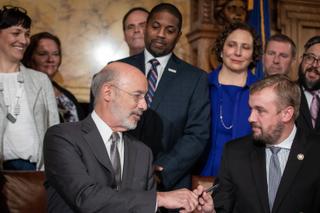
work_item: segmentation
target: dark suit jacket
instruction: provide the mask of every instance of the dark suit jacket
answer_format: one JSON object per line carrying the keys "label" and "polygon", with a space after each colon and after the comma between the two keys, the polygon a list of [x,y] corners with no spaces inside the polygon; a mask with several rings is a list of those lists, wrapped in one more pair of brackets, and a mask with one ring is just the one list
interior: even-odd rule
{"label": "dark suit jacket", "polygon": [[[163,166],[164,168],[160,175],[162,180],[162,185],[161,189],[167,190],[175,188],[191,187],[191,177],[190,175],[192,167],[203,152],[209,138],[210,114],[207,74],[203,71],[179,59],[173,54],[169,60],[156,90],[151,106],[144,114],[136,129],[133,133],[135,137],[147,144],[152,150],[155,157],[155,164]],[[137,55],[120,60],[138,68],[143,72],[145,72],[144,52]]]}
{"label": "dark suit jacket", "polygon": [[[268,190],[266,174],[265,151],[265,146],[258,142],[253,140],[251,136],[247,136],[227,143],[224,150],[221,168],[219,176],[221,186],[220,191],[216,193],[215,200],[215,206],[217,213],[227,212],[242,213],[250,212],[259,213],[269,213],[268,194]],[[307,136],[299,128],[293,142],[287,163],[276,196],[272,213],[316,213],[320,212],[320,168],[317,163],[320,162],[320,139],[319,135],[311,135]],[[297,158],[297,154],[304,154],[303,160]]]}
{"label": "dark suit jacket", "polygon": [[150,149],[127,134],[124,134],[124,164],[121,189],[116,192],[114,173],[105,146],[98,130],[91,117],[89,115],[84,121],[72,123],[65,123],[52,127],[47,131],[44,142],[45,169],[47,181],[45,185],[48,193],[48,206],[49,212],[82,212],[86,213],[93,212],[128,213],[126,212],[149,213],[155,211],[156,201],[156,194],[152,166],[152,154]]}
{"label": "dark suit jacket", "polygon": [[306,98],[303,90],[301,86],[301,102],[300,106],[299,115],[296,122],[299,127],[307,131],[311,132],[313,131],[319,134],[320,132],[320,110],[319,110],[315,128],[314,129],[312,123],[311,118],[310,109],[308,105],[307,100]]}

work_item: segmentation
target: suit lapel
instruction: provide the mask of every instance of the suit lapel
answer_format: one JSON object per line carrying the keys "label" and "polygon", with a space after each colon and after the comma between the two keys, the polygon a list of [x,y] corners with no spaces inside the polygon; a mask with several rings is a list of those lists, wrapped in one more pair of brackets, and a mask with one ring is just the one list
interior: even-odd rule
{"label": "suit lapel", "polygon": [[308,126],[308,128],[312,129],[313,127],[311,119],[310,109],[309,108],[306,97],[305,96],[304,91],[301,86],[300,90],[301,88],[301,106],[300,104],[301,109],[300,112],[302,117],[306,122]]}
{"label": "suit lapel", "polygon": [[161,102],[161,100],[166,93],[166,92],[169,88],[170,84],[172,83],[179,71],[178,68],[178,60],[177,58],[173,53],[169,60],[166,67],[165,68],[159,83],[156,90],[151,106],[152,109],[157,109],[159,105]]}
{"label": "suit lapel", "polygon": [[122,184],[121,182],[122,187],[120,188],[126,188],[131,185],[132,177],[134,177],[134,173],[135,169],[133,162],[135,162],[136,157],[137,153],[135,148],[132,147],[131,139],[124,133],[123,135],[124,145],[124,162],[122,180]]}
{"label": "suit lapel", "polygon": [[[261,145],[255,145],[255,147],[251,154],[250,159],[251,157],[251,165],[253,178],[255,183],[260,202],[265,213],[270,212],[269,210],[268,197],[268,191],[266,175],[265,151],[265,147]],[[255,140],[254,143],[256,143]]]}
{"label": "suit lapel", "polygon": [[27,95],[28,103],[29,106],[32,111],[34,110],[34,106],[36,102],[37,96],[38,98],[38,94],[40,91],[42,89],[37,86],[41,84],[35,84],[31,77],[25,72],[28,72],[25,68],[24,66],[20,66],[21,72],[23,76],[24,82],[24,88]]}
{"label": "suit lapel", "polygon": [[131,64],[139,69],[145,74],[145,61],[144,52],[141,53],[135,56],[133,56],[131,63]]}
{"label": "suit lapel", "polygon": [[114,173],[112,165],[110,160],[105,146],[102,138],[95,124],[90,115],[83,121],[82,132],[83,130],[85,140],[89,146],[92,152],[98,161],[105,167],[113,173]]}
{"label": "suit lapel", "polygon": [[306,141],[304,137],[302,136],[302,132],[298,130],[297,132],[291,148],[287,163],[282,177],[281,180],[275,200],[273,210],[273,212],[277,212],[277,210],[283,200],[289,191],[303,162],[304,161],[297,158],[298,154],[302,154],[305,155],[306,148],[305,145]]}

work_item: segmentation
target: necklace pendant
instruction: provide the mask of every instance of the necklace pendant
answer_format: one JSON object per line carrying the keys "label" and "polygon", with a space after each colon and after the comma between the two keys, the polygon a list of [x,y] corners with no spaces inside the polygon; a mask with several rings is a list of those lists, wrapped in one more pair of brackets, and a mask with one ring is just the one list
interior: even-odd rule
{"label": "necklace pendant", "polygon": [[8,113],[6,117],[11,123],[15,123],[16,122],[16,118],[10,113]]}

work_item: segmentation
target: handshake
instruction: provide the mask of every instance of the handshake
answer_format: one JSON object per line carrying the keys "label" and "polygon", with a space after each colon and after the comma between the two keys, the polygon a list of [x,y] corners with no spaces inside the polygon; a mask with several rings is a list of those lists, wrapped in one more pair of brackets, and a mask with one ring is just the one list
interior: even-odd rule
{"label": "handshake", "polygon": [[194,211],[198,213],[215,213],[214,208],[213,200],[209,192],[216,189],[218,185],[215,185],[206,190],[200,184],[195,190],[191,191],[187,189],[180,189],[172,191],[166,192],[157,192],[157,203],[158,207],[164,207],[168,209],[180,209],[179,212],[182,213],[192,212]]}

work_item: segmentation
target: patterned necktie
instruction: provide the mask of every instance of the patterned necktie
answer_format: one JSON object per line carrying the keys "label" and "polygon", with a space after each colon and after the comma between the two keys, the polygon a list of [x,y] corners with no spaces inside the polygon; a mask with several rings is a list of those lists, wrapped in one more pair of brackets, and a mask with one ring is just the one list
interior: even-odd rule
{"label": "patterned necktie", "polygon": [[119,189],[121,182],[121,167],[119,151],[118,150],[117,145],[120,140],[120,137],[118,133],[117,132],[113,132],[110,138],[111,142],[110,154],[110,158],[115,174],[115,178],[117,186],[117,189]]}
{"label": "patterned necktie", "polygon": [[146,101],[149,107],[151,106],[152,100],[156,90],[156,85],[158,77],[157,66],[160,65],[159,61],[156,59],[152,59],[148,62],[151,63],[151,68],[148,73],[147,77],[148,83],[148,91],[146,95]]}
{"label": "patterned necktie", "polygon": [[310,93],[313,95],[310,107],[310,111],[312,123],[313,127],[315,128],[317,117],[318,116],[319,108],[320,102],[319,104],[319,99],[318,95],[319,91],[315,91]]}
{"label": "patterned necktie", "polygon": [[269,171],[269,186],[268,193],[269,201],[270,213],[272,210],[273,206],[276,195],[280,181],[281,181],[281,172],[279,159],[277,155],[281,148],[277,147],[271,147],[269,148],[272,153],[270,160]]}

